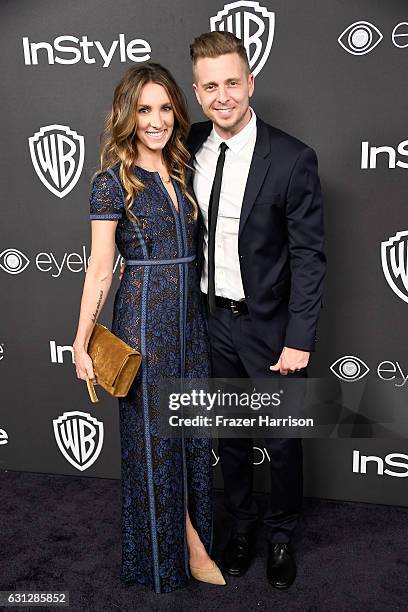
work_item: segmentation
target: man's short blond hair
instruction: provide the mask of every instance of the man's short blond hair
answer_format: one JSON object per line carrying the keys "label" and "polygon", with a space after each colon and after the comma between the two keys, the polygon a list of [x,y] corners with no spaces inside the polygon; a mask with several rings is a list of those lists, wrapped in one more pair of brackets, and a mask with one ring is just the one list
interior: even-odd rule
{"label": "man's short blond hair", "polygon": [[195,73],[195,67],[198,60],[202,58],[216,58],[222,55],[232,53],[237,53],[243,61],[249,74],[250,70],[247,53],[242,41],[230,32],[223,32],[215,31],[201,34],[200,36],[196,37],[190,45],[190,54],[193,66],[193,73]]}

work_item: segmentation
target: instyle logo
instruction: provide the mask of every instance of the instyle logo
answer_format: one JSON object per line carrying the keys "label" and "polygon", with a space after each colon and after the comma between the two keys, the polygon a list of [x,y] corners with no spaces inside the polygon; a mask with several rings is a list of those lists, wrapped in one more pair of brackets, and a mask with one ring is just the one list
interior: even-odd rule
{"label": "instyle logo", "polygon": [[[40,252],[35,256],[34,265],[38,271],[49,274],[52,278],[59,278],[66,269],[68,272],[77,273],[86,272],[89,264],[89,259],[85,245],[82,245],[82,252],[66,252],[61,255],[57,255],[52,252]],[[9,248],[0,253],[0,267],[3,271],[13,275],[22,273],[29,265],[30,261],[26,255],[17,249]],[[113,273],[120,268],[122,258],[119,253],[114,264]]]}
{"label": "instyle logo", "polygon": [[408,157],[408,140],[404,140],[398,144],[396,149],[391,146],[370,146],[369,141],[363,141],[361,148],[361,169],[377,169],[377,159],[379,155],[380,157],[382,165],[390,169],[401,168],[408,169],[408,162],[397,159],[397,155],[404,157]]}
{"label": "instyle logo", "polygon": [[[367,54],[377,47],[384,37],[378,28],[373,24],[367,21],[358,21],[347,27],[338,38],[338,42],[344,50],[350,54],[359,56]],[[394,46],[399,49],[403,49],[408,47],[408,22],[401,22],[394,27],[391,36],[391,40]]]}
{"label": "instyle logo", "polygon": [[[331,371],[340,379],[346,382],[352,382],[363,379],[368,374],[370,370],[366,363],[358,357],[354,356],[343,356],[335,361],[330,367]],[[393,381],[395,387],[404,387],[408,379],[408,372],[405,372],[399,361],[383,360],[376,366],[376,373],[379,379],[388,382]]]}
{"label": "instyle logo", "polygon": [[90,41],[85,34],[80,38],[70,35],[57,36],[52,43],[46,42],[30,42],[29,37],[23,37],[22,41],[23,47],[24,64],[28,66],[37,65],[41,62],[50,64],[71,65],[82,61],[86,64],[98,64],[107,69],[116,54],[122,64],[128,60],[135,62],[142,62],[150,59],[151,47],[147,41],[139,38],[126,42],[125,34],[119,34],[118,39],[104,46],[100,40]]}
{"label": "instyle logo", "polygon": [[83,168],[85,153],[85,144],[84,137],[68,127],[63,125],[54,124],[42,128],[29,139],[29,148],[32,162],[35,170],[41,181],[49,191],[61,199],[68,194],[77,183]]}
{"label": "instyle logo", "polygon": [[251,1],[242,0],[227,4],[218,12],[216,16],[210,18],[210,27],[211,31],[229,31],[242,40],[247,52],[250,68],[255,77],[259,73],[265,64],[270,53],[273,41],[275,28],[275,13],[269,11],[264,7],[260,6],[259,2]]}
{"label": "instyle logo", "polygon": [[6,445],[8,442],[8,437],[7,432],[3,429],[0,428],[0,445]]}
{"label": "instyle logo", "polygon": [[[360,450],[353,450],[353,473],[367,474],[367,465],[370,463],[377,465],[371,469],[376,469],[377,475],[387,475],[401,478],[408,477],[408,455],[399,453],[390,453],[386,455],[384,459],[378,456],[372,455],[360,455]],[[383,468],[385,465],[396,469]]]}
{"label": "instyle logo", "polygon": [[97,459],[102,449],[104,434],[104,424],[88,413],[77,411],[66,412],[61,416],[53,420],[53,426],[55,438],[58,446],[64,457],[79,471],[83,471],[90,467]]}
{"label": "instyle logo", "polygon": [[408,231],[401,231],[381,243],[381,254],[382,266],[385,277],[389,285],[393,291],[399,298],[408,303]]}
{"label": "instyle logo", "polygon": [[69,345],[63,346],[57,345],[55,340],[49,340],[50,350],[50,355],[51,363],[60,364],[64,364],[64,353],[69,354],[69,358],[70,363],[74,364],[74,358],[73,347]]}

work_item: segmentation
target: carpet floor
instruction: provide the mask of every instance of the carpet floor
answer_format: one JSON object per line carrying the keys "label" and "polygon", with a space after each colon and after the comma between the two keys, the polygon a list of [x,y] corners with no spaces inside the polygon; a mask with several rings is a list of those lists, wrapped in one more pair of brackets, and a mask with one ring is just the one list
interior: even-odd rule
{"label": "carpet floor", "polygon": [[[219,587],[191,581],[187,588],[168,594],[158,595],[139,585],[125,586],[119,579],[121,555],[120,523],[121,505],[120,481],[116,480],[4,471],[0,475],[1,498],[0,515],[0,590],[67,590],[70,594],[70,606],[58,610],[87,611],[202,611],[269,610],[273,611],[386,612],[408,610],[408,508],[305,498],[302,516],[294,543],[298,567],[297,579],[290,589],[281,592],[270,587],[266,579],[267,546],[261,532],[258,538],[256,557],[247,573],[241,578],[227,578],[227,586]],[[223,509],[221,493],[215,492],[215,542],[217,551],[221,551],[228,537],[227,519]],[[33,607],[29,610],[53,610],[48,607]],[[264,497],[259,495],[258,504],[264,505]]]}

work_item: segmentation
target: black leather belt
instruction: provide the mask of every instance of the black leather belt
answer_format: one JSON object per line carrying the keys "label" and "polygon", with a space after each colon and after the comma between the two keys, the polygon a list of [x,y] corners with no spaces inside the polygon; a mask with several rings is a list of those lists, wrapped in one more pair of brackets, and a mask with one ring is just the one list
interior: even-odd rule
{"label": "black leather belt", "polygon": [[238,301],[218,296],[215,296],[215,302],[216,306],[230,310],[234,314],[248,314],[248,308],[246,303],[244,300]]}

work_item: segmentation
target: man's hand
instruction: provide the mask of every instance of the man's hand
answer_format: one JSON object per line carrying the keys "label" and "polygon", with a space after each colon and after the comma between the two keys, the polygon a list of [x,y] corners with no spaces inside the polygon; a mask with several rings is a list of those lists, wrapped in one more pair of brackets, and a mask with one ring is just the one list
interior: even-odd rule
{"label": "man's hand", "polygon": [[119,279],[122,280],[122,278],[126,265],[125,263],[122,263],[120,267]]}
{"label": "man's hand", "polygon": [[270,370],[275,371],[279,371],[283,376],[297,371],[306,367],[308,364],[310,352],[300,350],[287,347],[284,347],[280,356],[276,364],[270,366]]}

